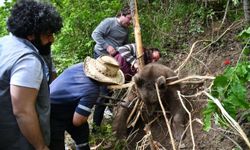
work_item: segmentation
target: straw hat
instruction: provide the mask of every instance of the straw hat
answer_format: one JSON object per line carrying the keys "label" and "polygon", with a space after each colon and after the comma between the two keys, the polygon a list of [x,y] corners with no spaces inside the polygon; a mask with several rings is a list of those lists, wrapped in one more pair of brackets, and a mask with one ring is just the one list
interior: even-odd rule
{"label": "straw hat", "polygon": [[95,80],[103,83],[116,84],[122,84],[126,81],[122,72],[119,68],[119,64],[118,63],[113,57],[104,55],[106,56],[101,56],[96,59],[94,59],[90,57],[89,56],[85,58],[84,63],[85,75]]}

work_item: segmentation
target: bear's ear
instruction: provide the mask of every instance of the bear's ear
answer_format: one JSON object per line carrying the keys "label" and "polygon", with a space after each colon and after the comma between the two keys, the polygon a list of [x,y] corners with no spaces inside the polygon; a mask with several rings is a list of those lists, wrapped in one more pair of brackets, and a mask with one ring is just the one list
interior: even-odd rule
{"label": "bear's ear", "polygon": [[156,82],[159,88],[159,89],[163,89],[167,87],[166,82],[166,78],[163,76],[159,76],[161,77],[158,77]]}
{"label": "bear's ear", "polygon": [[136,86],[140,88],[140,86],[141,88],[144,83],[144,80],[137,74],[133,76],[133,81],[135,82]]}

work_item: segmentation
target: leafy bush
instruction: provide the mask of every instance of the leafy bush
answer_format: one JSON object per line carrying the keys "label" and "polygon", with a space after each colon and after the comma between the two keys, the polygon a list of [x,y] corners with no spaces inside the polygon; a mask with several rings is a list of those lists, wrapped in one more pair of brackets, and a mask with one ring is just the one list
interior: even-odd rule
{"label": "leafy bush", "polygon": [[[232,67],[227,67],[223,74],[216,77],[213,84],[211,94],[215,97],[222,101],[221,102],[226,111],[227,111],[235,120],[238,115],[245,114],[243,113],[250,110],[250,102],[247,97],[249,93],[248,92],[247,86],[249,85],[250,81],[250,63],[248,59],[249,55],[249,48],[250,28],[248,28],[248,29],[241,32],[239,36],[239,37],[243,39],[243,41],[247,42],[242,54],[243,54],[241,62],[236,65],[238,66]],[[213,102],[209,101],[206,108],[205,108],[203,112],[204,116],[204,129],[208,131],[211,127],[211,118],[214,118],[216,122],[217,123],[222,126],[227,126],[227,124],[224,120],[224,119],[216,105]],[[248,115],[245,119],[249,122],[250,122],[250,118]]]}
{"label": "leafy bush", "polygon": [[13,2],[9,2],[6,0],[5,1],[3,6],[0,6],[0,37],[6,35],[7,33],[6,22],[9,15],[10,10],[13,5],[15,1],[16,0],[11,1]]}
{"label": "leafy bush", "polygon": [[122,6],[119,0],[86,0],[82,1],[60,0],[62,1],[56,0],[51,1],[56,5],[64,20],[64,26],[62,29],[61,34],[57,35],[55,44],[53,44],[53,54],[57,69],[59,73],[69,66],[75,63],[82,62],[87,55],[91,56],[93,52],[94,42],[91,37],[91,33],[95,28],[104,18],[109,17],[115,16],[118,10],[120,10]]}

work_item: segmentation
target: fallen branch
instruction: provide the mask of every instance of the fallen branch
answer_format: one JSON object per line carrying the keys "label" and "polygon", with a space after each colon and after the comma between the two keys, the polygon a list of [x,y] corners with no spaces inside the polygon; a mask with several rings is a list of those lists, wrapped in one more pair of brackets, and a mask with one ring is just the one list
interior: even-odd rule
{"label": "fallen branch", "polygon": [[192,58],[200,63],[207,69],[210,74],[212,74],[212,73],[206,64],[200,60],[193,56],[191,56]]}
{"label": "fallen branch", "polygon": [[[147,144],[146,144],[148,140],[147,140],[149,136],[149,134],[146,134],[141,140],[137,142],[136,146],[136,150],[143,150],[149,145]],[[137,146],[139,145],[140,142],[141,144],[141,146]]]}
{"label": "fallen branch", "polygon": [[240,126],[227,112],[223,107],[219,100],[216,98],[215,98],[211,95],[205,91],[202,92],[211,99],[219,108],[222,114],[233,128],[238,132],[246,143],[249,148],[250,148],[250,143],[247,136],[246,135]]}
{"label": "fallen branch", "polygon": [[175,145],[175,144],[172,133],[169,121],[166,115],[166,112],[161,100],[159,92],[159,89],[157,83],[155,83],[155,85],[157,93],[159,103],[163,112],[163,115],[168,129],[170,137],[173,150],[176,150]]}
{"label": "fallen branch", "polygon": [[229,4],[230,0],[227,0],[227,4],[226,7],[223,18],[222,22],[219,28],[219,31],[221,29],[226,19],[227,14],[229,6]]}
{"label": "fallen branch", "polygon": [[[216,132],[218,132],[219,129],[219,132],[224,132],[236,135],[239,135],[234,133],[236,132],[231,132],[227,130],[224,130],[220,128],[216,129],[212,128],[210,129]],[[224,133],[223,136],[224,136],[234,143],[240,150],[242,150],[242,147],[235,141],[226,135]],[[196,118],[192,120],[192,122],[196,122],[203,126],[205,124],[200,120],[202,119]],[[185,134],[189,126],[188,124],[186,128],[184,131],[183,136]],[[181,142],[181,140],[179,144],[179,149],[182,149],[180,148]]]}
{"label": "fallen branch", "polygon": [[[135,137],[134,135],[136,135],[138,133],[139,129],[137,129],[128,135],[128,137],[126,138],[126,143],[128,143],[129,140],[132,141],[135,138],[131,139],[134,136]],[[130,139],[131,139],[131,140]]]}
{"label": "fallen branch", "polygon": [[[132,122],[132,123],[129,124],[128,121],[131,119],[132,115],[131,116],[132,112],[130,115],[127,121],[128,126],[127,124],[127,126],[128,128],[132,126],[133,127],[135,127],[136,122],[138,121],[139,117],[141,114],[141,110],[143,106],[143,102],[140,101],[139,105],[138,108],[139,106],[139,111],[137,111],[138,113],[137,112],[136,116]],[[137,108],[137,106],[135,106],[134,109],[135,111]]]}
{"label": "fallen branch", "polygon": [[147,137],[149,137],[149,141],[151,150],[156,150],[156,148],[154,144],[154,142],[150,128],[151,127],[147,124],[145,125],[145,129],[146,133],[150,136]]}
{"label": "fallen branch", "polygon": [[110,89],[114,90],[119,89],[128,88],[132,86],[134,83],[133,81],[130,82],[125,84],[119,85],[111,85],[107,86],[109,90]]}
{"label": "fallen branch", "polygon": [[98,149],[102,144],[104,141],[103,139],[99,144],[95,146],[90,148],[92,150],[98,150]]}
{"label": "fallen branch", "polygon": [[177,93],[179,97],[179,99],[183,107],[188,114],[189,118],[190,133],[191,135],[193,146],[193,150],[195,150],[195,143],[193,134],[192,123],[192,118],[191,114],[186,107],[181,97],[181,95],[180,91],[177,91]]}
{"label": "fallen branch", "polygon": [[175,81],[168,83],[168,85],[172,85],[182,82],[186,80],[193,79],[209,79],[213,80],[216,78],[212,76],[206,76],[192,75],[194,76],[189,76]]}
{"label": "fallen branch", "polygon": [[233,28],[233,26],[235,26],[242,23],[242,21],[238,21],[240,22],[235,22],[230,25],[215,41],[213,41],[202,49],[200,50],[196,53],[195,54],[195,55],[198,54],[212,45],[220,40],[227,32]]}
{"label": "fallen branch", "polygon": [[192,46],[188,55],[188,56],[183,62],[174,72],[178,72],[177,74],[179,77],[179,72],[184,66],[187,62],[191,56],[191,55],[196,44],[200,42],[206,42],[209,40],[199,40],[195,42]]}

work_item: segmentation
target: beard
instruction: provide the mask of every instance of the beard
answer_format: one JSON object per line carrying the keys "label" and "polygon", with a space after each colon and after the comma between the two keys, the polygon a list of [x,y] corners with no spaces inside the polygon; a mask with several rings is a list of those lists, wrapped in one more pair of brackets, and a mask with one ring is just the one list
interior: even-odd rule
{"label": "beard", "polygon": [[42,45],[41,39],[38,37],[36,37],[35,40],[31,41],[32,44],[38,49],[39,53],[39,54],[44,55],[50,55],[51,51],[51,44],[53,43],[50,42],[45,45]]}

